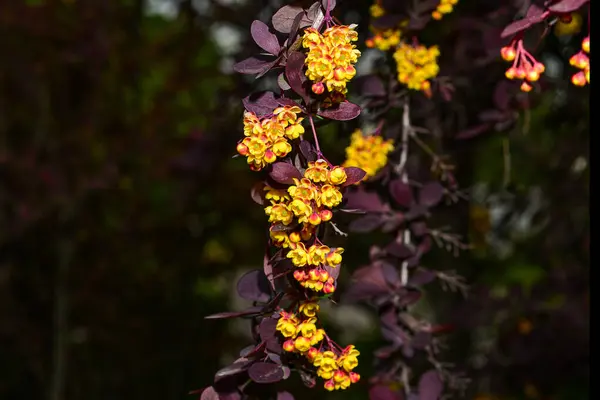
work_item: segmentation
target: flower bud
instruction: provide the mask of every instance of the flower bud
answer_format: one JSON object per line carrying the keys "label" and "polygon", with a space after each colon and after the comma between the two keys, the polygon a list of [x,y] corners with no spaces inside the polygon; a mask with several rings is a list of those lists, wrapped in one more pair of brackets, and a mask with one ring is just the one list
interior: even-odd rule
{"label": "flower bud", "polygon": [[580,71],[572,76],[571,81],[575,86],[577,86],[581,87],[585,86],[587,81],[586,78],[585,73],[582,71]]}
{"label": "flower bud", "polygon": [[509,46],[502,47],[501,54],[501,55],[504,60],[508,62],[512,61],[514,60],[516,56],[516,52],[514,48]]}
{"label": "flower bud", "polygon": [[320,215],[320,217],[323,222],[327,222],[331,220],[333,216],[333,213],[329,210],[322,210],[319,215]]}
{"label": "flower bud", "polygon": [[582,44],[582,49],[587,53],[591,52],[590,51],[590,38],[588,35],[587,37],[583,39]]}
{"label": "flower bud", "polygon": [[325,88],[322,82],[316,82],[318,83],[314,83],[311,88],[314,93],[318,95],[322,94],[324,92]]}
{"label": "flower bud", "polygon": [[239,143],[236,148],[237,151],[240,155],[245,156],[247,155],[249,151],[247,146],[243,143]]}
{"label": "flower bud", "polygon": [[294,342],[295,341],[291,339],[286,341],[285,341],[282,346],[283,350],[287,351],[288,352],[293,352],[295,349]]}
{"label": "flower bud", "polygon": [[350,379],[352,383],[356,383],[360,380],[360,376],[359,374],[354,372],[350,372],[349,375]]}
{"label": "flower bud", "polygon": [[520,88],[523,92],[529,92],[531,91],[533,87],[528,83],[527,82],[523,82]]}

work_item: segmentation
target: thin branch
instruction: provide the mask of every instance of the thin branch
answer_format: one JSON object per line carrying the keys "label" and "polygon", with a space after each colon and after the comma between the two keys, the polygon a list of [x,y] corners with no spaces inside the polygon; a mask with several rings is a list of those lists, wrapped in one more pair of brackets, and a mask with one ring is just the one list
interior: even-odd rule
{"label": "thin branch", "polygon": [[[403,183],[408,185],[409,178],[406,166],[408,157],[409,147],[409,137],[412,131],[411,129],[410,118],[409,98],[407,97],[404,102],[402,124],[402,151],[400,156],[401,176],[401,180]],[[408,282],[408,261],[406,260],[402,262],[401,271],[401,282],[403,286],[406,286]],[[410,245],[411,239],[411,234],[409,229],[405,228],[403,232],[403,244],[407,246]]]}

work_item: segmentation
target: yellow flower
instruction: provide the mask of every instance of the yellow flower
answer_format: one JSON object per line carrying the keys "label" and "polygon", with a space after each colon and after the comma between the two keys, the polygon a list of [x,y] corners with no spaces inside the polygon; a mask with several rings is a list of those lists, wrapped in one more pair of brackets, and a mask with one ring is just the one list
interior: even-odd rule
{"label": "yellow flower", "polygon": [[374,135],[364,136],[361,130],[357,130],[352,133],[350,145],[346,149],[346,160],[343,165],[345,167],[358,167],[362,169],[366,172],[365,179],[371,178],[383,167],[387,164],[388,154],[394,149],[392,140],[384,140],[380,135]]}
{"label": "yellow flower", "polygon": [[341,264],[342,260],[342,256],[340,255],[344,252],[344,248],[339,247],[329,252],[326,257],[326,261],[327,265],[334,267]]}
{"label": "yellow flower", "polygon": [[291,259],[293,264],[298,267],[301,267],[307,265],[309,261],[309,257],[305,247],[304,243],[300,242],[292,246],[293,249],[287,253],[286,257]]}
{"label": "yellow flower", "polygon": [[329,172],[328,177],[329,182],[333,185],[339,185],[343,184],[346,180],[347,179],[347,175],[344,168],[339,166],[336,166]]}
{"label": "yellow flower", "polygon": [[439,50],[437,46],[427,48],[421,45],[413,46],[402,42],[393,55],[397,65],[398,80],[410,89],[423,91],[429,93],[430,84],[429,80],[437,76],[439,72],[439,67],[437,63],[437,58],[439,55]]}
{"label": "yellow flower", "polygon": [[301,312],[306,316],[309,317],[315,317],[318,312],[319,312],[320,308],[319,304],[316,302],[305,302],[300,305],[299,310]]}
{"label": "yellow flower", "polygon": [[374,4],[370,6],[370,13],[373,18],[377,18],[382,16],[385,15],[385,10],[378,4]]}
{"label": "yellow flower", "polygon": [[342,200],[342,195],[340,191],[335,187],[331,185],[322,185],[320,197],[317,199],[320,203],[330,208],[332,208],[340,204]]}
{"label": "yellow flower", "polygon": [[302,336],[295,338],[294,345],[296,350],[302,353],[306,352],[310,349],[311,345],[309,339]]}

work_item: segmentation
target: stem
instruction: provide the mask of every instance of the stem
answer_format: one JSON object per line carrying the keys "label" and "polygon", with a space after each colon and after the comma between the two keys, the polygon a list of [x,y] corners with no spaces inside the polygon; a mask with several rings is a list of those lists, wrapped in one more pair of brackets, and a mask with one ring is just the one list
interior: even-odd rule
{"label": "stem", "polygon": [[[406,165],[408,157],[409,145],[409,136],[411,132],[409,102],[409,98],[406,98],[404,102],[402,124],[402,150],[400,158],[400,165],[402,165],[401,176],[401,181],[408,186],[408,175]],[[408,261],[404,260],[402,264],[401,271],[401,282],[403,286],[406,286],[408,282]],[[403,232],[403,245],[410,245],[411,239],[410,230],[406,227]]]}
{"label": "stem", "polygon": [[315,145],[319,158],[324,158],[323,154],[321,151],[320,147],[316,130],[312,116],[312,114],[308,114],[311,127],[313,134]]}

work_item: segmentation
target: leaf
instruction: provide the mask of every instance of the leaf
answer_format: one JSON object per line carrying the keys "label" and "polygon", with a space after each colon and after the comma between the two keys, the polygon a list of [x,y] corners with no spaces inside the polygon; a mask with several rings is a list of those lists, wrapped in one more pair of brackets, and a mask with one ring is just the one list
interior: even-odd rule
{"label": "leaf", "polygon": [[485,123],[469,128],[458,133],[455,137],[456,140],[461,140],[470,139],[483,133],[487,131],[491,128],[492,124],[490,123]]}
{"label": "leaf", "polygon": [[305,140],[304,140],[300,142],[300,151],[301,153],[305,158],[308,162],[313,162],[317,160],[317,154],[315,149],[311,143]]}
{"label": "leaf", "polygon": [[212,386],[210,386],[202,391],[202,393],[200,397],[200,400],[219,400],[219,396],[218,394]]}
{"label": "leaf", "polygon": [[286,74],[282,72],[282,73],[278,75],[277,82],[278,85],[281,90],[286,91],[291,89],[291,87],[286,80],[285,75]]}
{"label": "leaf", "polygon": [[271,54],[276,55],[280,52],[281,46],[280,46],[276,35],[269,31],[269,29],[267,25],[261,21],[257,20],[254,20],[251,25],[251,35],[255,42],[259,46],[263,49]]}
{"label": "leaf", "polygon": [[277,60],[273,60],[271,56],[256,55],[258,56],[252,56],[233,65],[233,70],[239,73],[246,74],[262,74],[267,71],[271,68],[276,64]]}
{"label": "leaf", "polygon": [[295,19],[300,13],[304,14],[300,22],[300,28],[303,27],[310,26],[312,22],[307,18],[304,11],[302,7],[290,5],[286,5],[281,8],[273,15],[272,20],[272,24],[274,29],[282,33],[290,33]]}
{"label": "leaf", "polygon": [[411,187],[400,179],[398,178],[390,182],[389,188],[391,196],[395,200],[397,204],[403,207],[409,208],[414,202],[414,200]]}
{"label": "leaf", "polygon": [[418,384],[419,400],[438,400],[441,396],[443,389],[443,383],[437,371],[435,370],[430,370],[423,374],[420,379]]}
{"label": "leaf", "polygon": [[385,87],[382,81],[378,76],[374,75],[367,75],[357,79],[355,84],[358,85],[358,89],[361,96],[366,97],[382,97],[386,95]]}
{"label": "leaf", "polygon": [[436,206],[442,199],[444,195],[444,187],[440,183],[436,181],[432,181],[424,184],[419,193],[419,203],[428,207]]}
{"label": "leaf", "polygon": [[336,106],[325,109],[321,109],[317,114],[322,117],[334,120],[341,121],[346,121],[351,120],[359,116],[361,112],[361,108],[357,105],[348,101],[345,101]]}
{"label": "leaf", "polygon": [[301,173],[299,172],[297,168],[290,164],[285,162],[277,162],[272,165],[271,173],[270,171],[269,176],[277,182],[284,184],[290,184],[290,185],[294,183],[293,178],[301,179],[302,177]]}
{"label": "leaf", "polygon": [[348,229],[353,232],[362,233],[367,233],[372,231],[376,229],[381,225],[383,221],[380,215],[373,214],[369,214],[358,218],[350,222]]}
{"label": "leaf", "polygon": [[262,307],[256,306],[242,311],[232,312],[223,312],[210,315],[203,318],[205,319],[220,319],[233,318],[258,315],[262,311]]}
{"label": "leaf", "polygon": [[254,382],[266,384],[270,383],[274,383],[284,379],[285,372],[281,366],[276,364],[269,363],[263,362],[257,362],[250,367],[248,371],[249,376]]}
{"label": "leaf", "polygon": [[215,381],[219,380],[225,377],[239,374],[246,371],[249,367],[252,362],[247,360],[245,361],[238,361],[230,365],[219,370],[215,375]]}
{"label": "leaf", "polygon": [[531,4],[527,11],[526,16],[527,19],[533,24],[541,22],[545,19],[545,10],[541,7],[535,4]]}
{"label": "leaf", "polygon": [[369,390],[369,400],[403,400],[403,396],[399,392],[393,391],[387,386],[379,385],[374,385]]}
{"label": "leaf", "polygon": [[580,8],[590,0],[564,0],[556,3],[548,7],[549,10],[556,13],[568,13],[576,10]]}
{"label": "leaf", "polygon": [[372,19],[371,22],[372,26],[377,29],[387,29],[396,28],[399,23],[403,21],[404,17],[398,14],[387,14],[380,17]]}
{"label": "leaf", "polygon": [[279,107],[280,103],[275,97],[274,92],[265,91],[261,92],[254,93],[244,98],[242,101],[246,110],[255,113],[259,117],[263,117],[267,115],[272,114],[275,108]]}
{"label": "leaf", "polygon": [[259,326],[259,335],[261,339],[266,342],[274,337],[276,333],[276,328],[278,320],[273,318],[264,318],[261,322]]}
{"label": "leaf", "polygon": [[290,393],[286,391],[282,391],[284,392],[278,392],[277,395],[277,399],[275,400],[294,400],[294,396]]}
{"label": "leaf", "polygon": [[347,176],[346,180],[342,186],[347,186],[352,185],[363,180],[366,175],[366,171],[360,168],[356,167],[346,167],[345,170]]}
{"label": "leaf", "polygon": [[251,189],[251,193],[250,194],[253,201],[260,205],[264,205],[265,199],[264,195],[265,193],[263,189],[264,189],[265,185],[263,182],[256,182]]}
{"label": "leaf", "polygon": [[303,71],[305,59],[305,54],[295,51],[288,56],[285,67],[285,75],[289,84],[293,91],[300,95],[306,104],[309,104],[310,99],[309,98],[308,92],[305,86],[307,79]]}
{"label": "leaf", "polygon": [[336,0],[321,0],[321,1],[323,8],[326,12],[328,11],[332,11],[336,6]]}
{"label": "leaf", "polygon": [[500,35],[501,38],[505,38],[525,30],[531,26],[539,22],[535,19],[531,19],[527,17],[516,21],[515,21],[510,24],[504,28]]}
{"label": "leaf", "polygon": [[386,246],[386,251],[390,254],[401,259],[405,259],[410,257],[414,255],[414,247],[401,243],[395,242],[395,241]]}
{"label": "leaf", "polygon": [[270,289],[269,282],[264,272],[259,270],[254,270],[248,272],[241,277],[240,278],[237,283],[237,291],[240,297],[249,300],[263,302],[267,302],[270,298]]}
{"label": "leaf", "polygon": [[379,212],[384,211],[384,206],[380,198],[377,193],[373,192],[368,192],[361,188],[354,191],[350,191],[346,194],[347,200],[345,207],[349,209],[364,210],[364,211]]}

